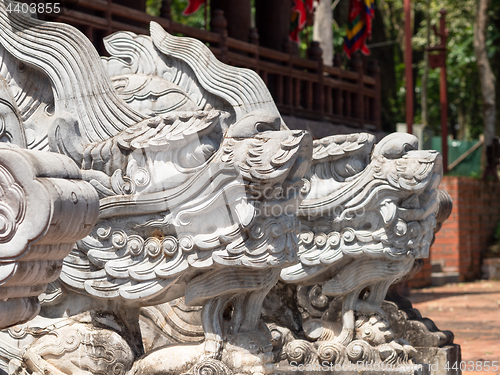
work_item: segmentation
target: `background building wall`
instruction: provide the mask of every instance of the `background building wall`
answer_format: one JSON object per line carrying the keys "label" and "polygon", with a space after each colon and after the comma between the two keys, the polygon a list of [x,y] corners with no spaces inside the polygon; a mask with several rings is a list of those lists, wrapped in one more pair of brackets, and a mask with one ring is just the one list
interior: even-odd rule
{"label": "background building wall", "polygon": [[442,271],[446,273],[458,272],[459,281],[477,279],[481,277],[481,266],[482,254],[492,243],[496,226],[500,220],[500,182],[486,181],[465,177],[445,176],[442,181],[440,187],[448,192],[453,200],[453,209],[449,218],[443,225],[441,230],[436,235],[436,239],[430,250],[430,259],[426,259],[423,267],[410,282],[411,287],[420,287],[432,285],[432,264],[440,264]]}

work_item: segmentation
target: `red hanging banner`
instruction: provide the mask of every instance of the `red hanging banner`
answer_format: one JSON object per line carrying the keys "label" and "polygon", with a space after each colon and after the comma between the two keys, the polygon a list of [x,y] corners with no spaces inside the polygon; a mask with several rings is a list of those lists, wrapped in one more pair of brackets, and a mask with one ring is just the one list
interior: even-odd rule
{"label": "red hanging banner", "polygon": [[299,33],[303,30],[307,23],[307,15],[313,13],[314,9],[313,4],[313,0],[295,0],[295,4],[292,10],[291,20],[290,27],[290,40],[299,43],[300,42]]}
{"label": "red hanging banner", "polygon": [[200,6],[206,3],[206,0],[188,0],[188,4],[182,13],[182,15],[187,16],[192,14],[199,10]]}
{"label": "red hanging banner", "polygon": [[349,14],[347,28],[347,35],[344,41],[344,50],[350,59],[353,53],[359,50],[365,55],[369,55],[370,53],[369,49],[366,44],[366,40],[371,36],[372,30],[372,21],[374,17],[374,10],[375,0],[350,0],[349,9]]}

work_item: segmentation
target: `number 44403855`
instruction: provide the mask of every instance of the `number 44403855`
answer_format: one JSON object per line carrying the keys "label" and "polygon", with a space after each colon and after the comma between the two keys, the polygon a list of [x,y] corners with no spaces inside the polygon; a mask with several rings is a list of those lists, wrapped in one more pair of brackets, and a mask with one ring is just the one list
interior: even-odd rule
{"label": "number 44403855", "polygon": [[499,367],[498,361],[463,361],[459,362],[451,362],[453,363],[447,362],[444,370],[456,370],[460,369],[462,372],[465,371],[498,371]]}
{"label": "number 44403855", "polygon": [[6,9],[7,13],[26,13],[49,14],[57,14],[61,12],[61,3],[33,3],[29,4],[25,3],[9,3]]}

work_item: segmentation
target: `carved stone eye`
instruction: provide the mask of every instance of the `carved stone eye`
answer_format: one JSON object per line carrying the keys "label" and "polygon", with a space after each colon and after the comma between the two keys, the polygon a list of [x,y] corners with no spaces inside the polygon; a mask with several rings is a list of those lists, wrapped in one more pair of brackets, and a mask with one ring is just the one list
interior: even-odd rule
{"label": "carved stone eye", "polygon": [[403,220],[399,219],[394,229],[396,235],[400,236],[404,236],[407,232],[408,228],[406,223]]}
{"label": "carved stone eye", "polygon": [[127,243],[127,235],[121,230],[116,230],[118,231],[114,231],[112,235],[112,243],[115,248],[120,249],[124,247]]}
{"label": "carved stone eye", "polygon": [[172,236],[168,236],[163,239],[162,243],[162,247],[164,254],[168,257],[172,257],[177,251],[178,247],[178,243],[176,238]]}
{"label": "carved stone eye", "polygon": [[123,186],[123,190],[125,194],[129,194],[132,193],[132,187],[130,183],[129,182],[125,182]]}
{"label": "carved stone eye", "polygon": [[144,247],[148,255],[152,257],[156,257],[161,254],[162,246],[161,241],[157,238],[152,237],[154,238],[148,238],[145,243]]}
{"label": "carved stone eye", "polygon": [[135,235],[131,235],[130,237],[129,235],[127,247],[129,251],[131,254],[136,256],[141,254],[144,248],[144,241],[141,236]]}

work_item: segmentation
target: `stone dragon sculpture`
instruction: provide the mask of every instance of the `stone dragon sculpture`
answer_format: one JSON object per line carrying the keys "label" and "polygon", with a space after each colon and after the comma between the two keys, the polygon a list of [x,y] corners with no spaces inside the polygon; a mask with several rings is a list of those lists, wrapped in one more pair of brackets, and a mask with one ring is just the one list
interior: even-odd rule
{"label": "stone dragon sculpture", "polygon": [[440,208],[438,186],[442,175],[440,155],[433,151],[417,151],[416,138],[410,135],[390,135],[377,144],[373,136],[365,133],[327,137],[313,142],[306,132],[288,130],[263,82],[254,72],[221,64],[201,41],[171,36],[154,22],[149,36],[120,31],[103,40],[110,57],[100,57],[85,37],[71,26],[38,21],[22,14],[7,14],[4,0],[0,2],[0,80],[19,121],[4,131],[10,143],[19,138],[25,151],[59,156],[79,172],[72,175],[94,193],[94,215],[79,236],[68,237],[60,276],[41,297],[41,313],[31,322],[0,332],[0,370],[10,374],[264,374],[275,374],[286,363],[355,362],[411,363],[415,348],[394,334],[382,304],[389,286],[411,272],[416,260],[427,256]]}
{"label": "stone dragon sculpture", "polygon": [[372,135],[358,134],[334,136],[315,141],[312,166],[307,175],[307,194],[299,210],[300,227],[299,242],[299,263],[281,270],[282,283],[300,285],[295,293],[303,316],[302,331],[293,339],[284,332],[276,334],[285,340],[283,350],[289,361],[302,362],[312,361],[333,363],[380,362],[395,364],[410,363],[415,351],[406,341],[395,338],[382,304],[391,285],[404,277],[412,270],[415,260],[427,257],[434,234],[439,209],[438,186],[442,176],[442,158],[436,151],[418,151],[417,138],[411,135],[395,133],[386,137],[376,144]]}
{"label": "stone dragon sculpture", "polygon": [[[384,301],[389,287],[414,272],[419,260],[427,257],[436,229],[450,214],[449,195],[438,188],[442,175],[441,155],[433,151],[419,151],[416,137],[408,134],[389,135],[376,144],[373,135],[362,133],[333,136],[314,141],[313,162],[305,177],[304,199],[299,208],[299,263],[282,269],[278,286],[271,290],[264,303],[263,318],[271,329],[275,361],[306,365],[363,363],[411,364],[417,350],[406,340],[412,332],[403,332],[400,325],[417,323],[403,323],[396,308]],[[151,351],[156,347],[155,343],[197,342],[203,338],[197,326],[199,311],[189,309],[181,299],[171,303],[145,308],[142,313],[142,329],[150,339],[146,344]],[[437,345],[450,344],[448,332],[441,333],[436,327],[433,342]],[[416,335],[432,337],[431,326],[418,328]],[[412,344],[417,346],[419,340],[412,340]]]}
{"label": "stone dragon sculpture", "polygon": [[[157,24],[151,25],[151,37],[138,37],[130,33],[122,33],[108,41],[108,47],[123,52],[127,58],[114,57],[101,60],[90,43],[76,30],[64,24],[42,22],[20,14],[6,12],[5,3],[0,2],[1,74],[14,97],[22,119],[29,148],[66,154],[80,167],[82,176],[99,193],[99,219],[89,235],[81,240],[65,259],[60,278],[43,297],[41,314],[21,330],[11,330],[3,334],[4,371],[30,373],[116,373],[169,372],[204,371],[203,366],[239,368],[231,353],[247,347],[248,355],[243,372],[265,364],[272,359],[269,331],[260,322],[261,305],[267,293],[277,282],[281,268],[297,261],[296,212],[301,199],[302,178],[309,167],[312,149],[312,138],[304,131],[289,131],[283,122],[264,84],[254,72],[230,67],[218,62],[206,46],[195,40],[170,36]],[[204,345],[167,348],[137,361],[144,352],[139,324],[139,308],[158,304],[182,297],[191,305],[202,306]],[[155,95],[172,104],[168,107],[153,105],[130,87],[141,80],[151,88],[148,98]],[[133,50],[139,60],[144,57],[155,60],[154,65],[132,63],[118,37],[144,47]],[[128,74],[112,75],[118,67],[128,70]],[[160,363],[155,356],[172,359]],[[162,76],[172,76],[179,80],[168,81]],[[145,72],[156,77],[149,80]]]}

